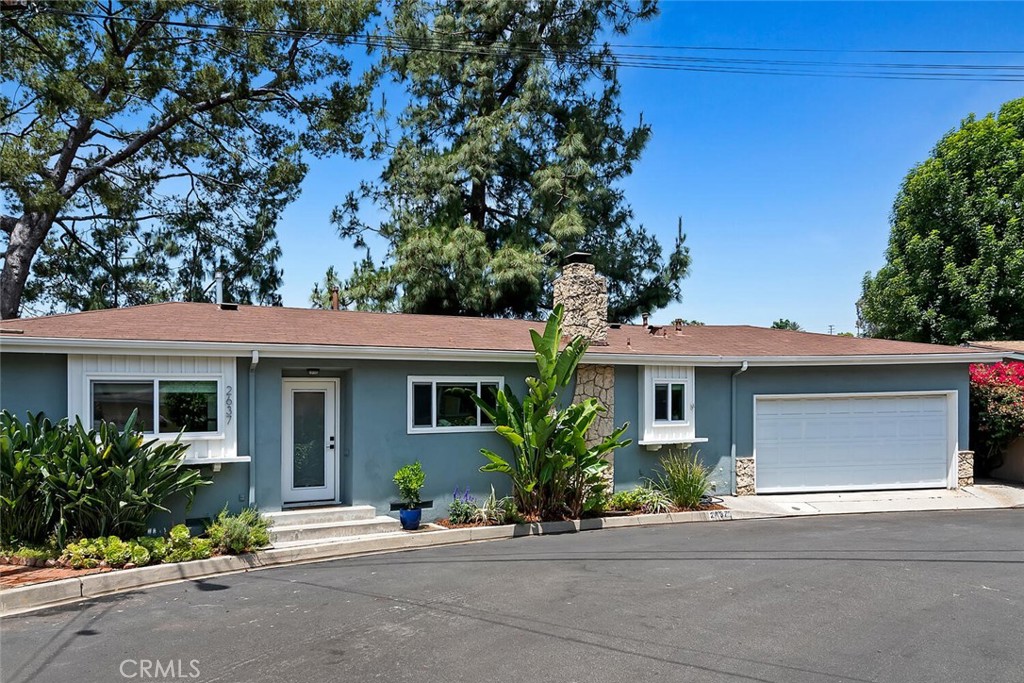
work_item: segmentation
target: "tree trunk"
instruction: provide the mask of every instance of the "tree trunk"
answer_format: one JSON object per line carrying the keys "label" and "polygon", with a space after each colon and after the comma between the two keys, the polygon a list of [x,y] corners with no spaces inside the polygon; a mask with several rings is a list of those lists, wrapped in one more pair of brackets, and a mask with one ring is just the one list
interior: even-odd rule
{"label": "tree trunk", "polygon": [[0,276],[0,320],[19,317],[23,293],[34,257],[52,227],[54,216],[46,212],[30,212],[19,218],[10,234],[2,272]]}

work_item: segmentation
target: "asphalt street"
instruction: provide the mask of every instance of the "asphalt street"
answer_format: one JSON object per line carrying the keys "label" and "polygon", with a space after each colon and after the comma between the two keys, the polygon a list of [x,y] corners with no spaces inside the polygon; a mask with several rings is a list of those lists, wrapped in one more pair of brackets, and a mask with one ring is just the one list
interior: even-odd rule
{"label": "asphalt street", "polygon": [[79,683],[157,680],[248,682],[336,681],[505,682],[754,681],[788,683],[831,681],[914,683],[1024,681],[1024,509],[815,517],[609,530],[430,549],[279,568],[176,584],[6,619],[0,621],[0,664],[4,683]]}

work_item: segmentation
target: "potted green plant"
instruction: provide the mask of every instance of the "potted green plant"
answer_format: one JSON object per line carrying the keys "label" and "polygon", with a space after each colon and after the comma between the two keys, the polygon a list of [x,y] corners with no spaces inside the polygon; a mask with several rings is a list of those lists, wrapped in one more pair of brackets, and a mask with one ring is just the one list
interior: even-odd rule
{"label": "potted green plant", "polygon": [[401,467],[392,478],[398,488],[400,496],[406,506],[399,511],[402,528],[406,530],[415,530],[419,528],[422,516],[420,493],[425,483],[425,476],[420,463],[418,461]]}

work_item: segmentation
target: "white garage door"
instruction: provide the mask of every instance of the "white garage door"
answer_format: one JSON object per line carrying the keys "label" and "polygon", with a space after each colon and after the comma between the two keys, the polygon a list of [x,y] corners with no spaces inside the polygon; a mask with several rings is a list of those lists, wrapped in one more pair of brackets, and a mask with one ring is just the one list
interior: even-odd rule
{"label": "white garage door", "polygon": [[779,396],[755,396],[755,433],[756,493],[946,487],[955,442],[950,417],[950,397],[945,394],[927,395],[884,394]]}

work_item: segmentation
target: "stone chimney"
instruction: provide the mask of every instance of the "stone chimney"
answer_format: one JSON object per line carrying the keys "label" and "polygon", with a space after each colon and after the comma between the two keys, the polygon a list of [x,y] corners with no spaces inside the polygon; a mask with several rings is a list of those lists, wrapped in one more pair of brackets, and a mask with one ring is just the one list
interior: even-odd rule
{"label": "stone chimney", "polygon": [[562,304],[564,308],[563,333],[567,336],[581,335],[591,340],[592,345],[607,345],[607,319],[608,301],[607,284],[605,278],[596,274],[595,266],[589,261],[590,253],[576,252],[566,257],[564,262],[561,276],[555,280],[553,288],[553,299],[555,304]]}

